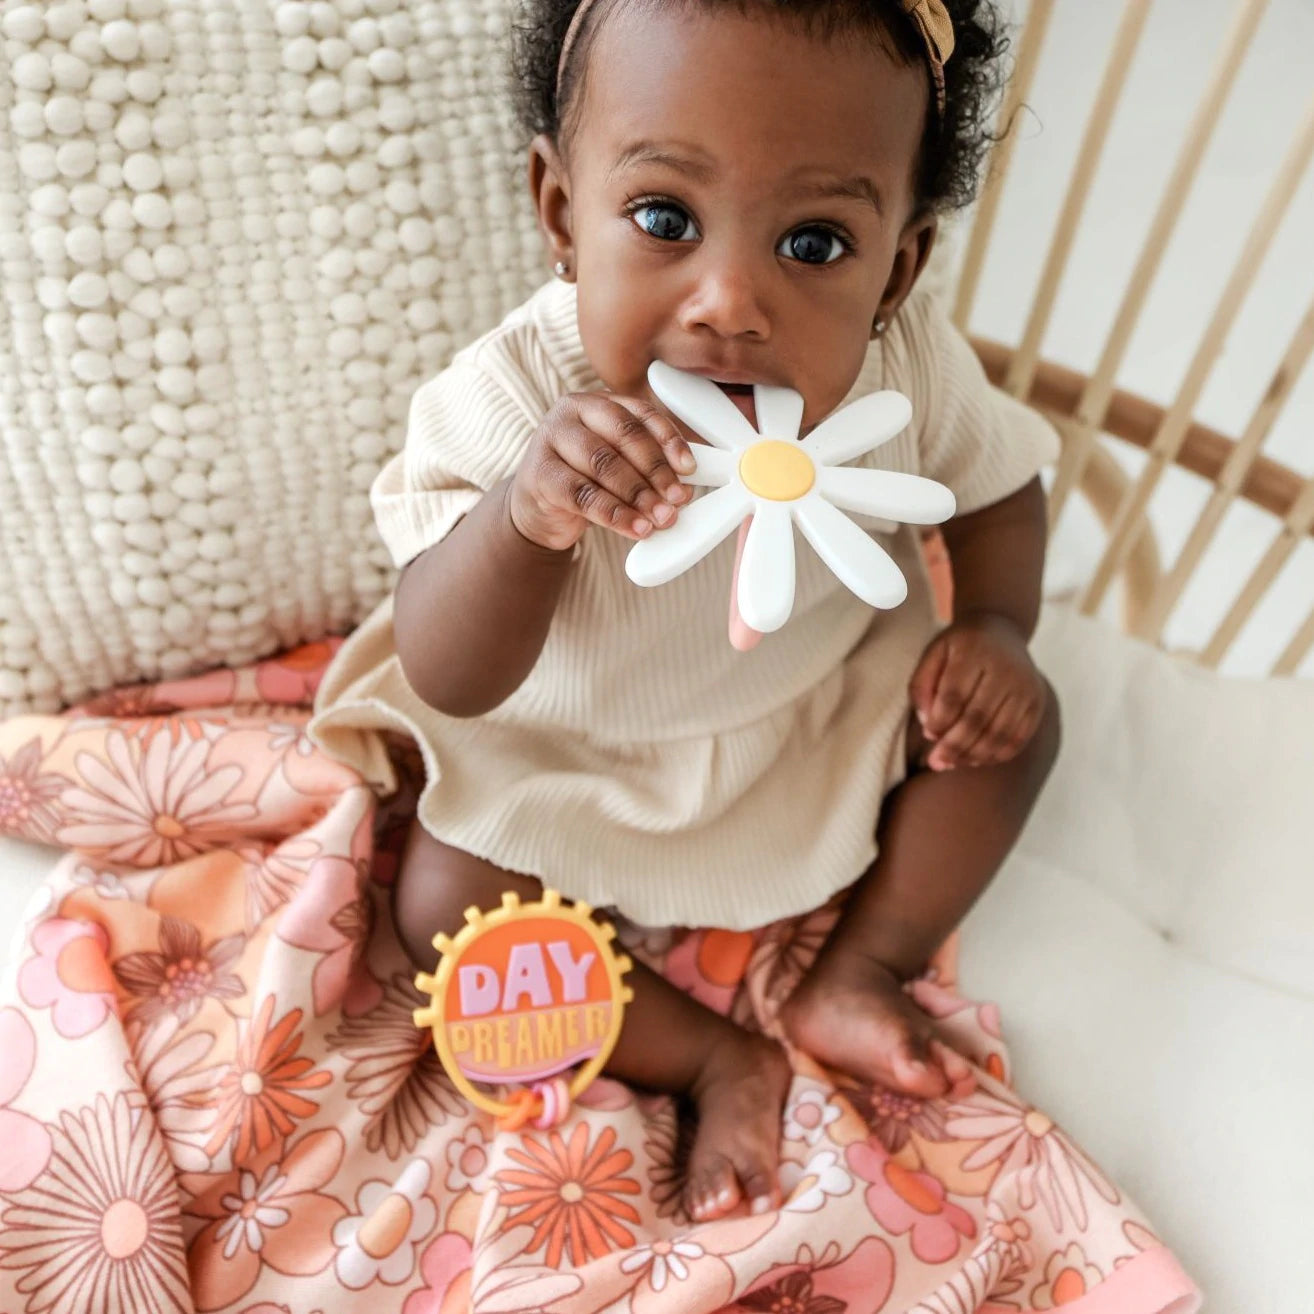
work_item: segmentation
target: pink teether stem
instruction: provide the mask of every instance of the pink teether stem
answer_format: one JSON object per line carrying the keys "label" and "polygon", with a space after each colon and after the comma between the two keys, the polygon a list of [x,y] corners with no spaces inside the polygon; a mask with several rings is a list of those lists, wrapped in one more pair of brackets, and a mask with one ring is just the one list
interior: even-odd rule
{"label": "pink teether stem", "polygon": [[763,637],[762,633],[750,628],[739,613],[737,600],[740,566],[748,531],[752,520],[751,516],[744,520],[739,529],[730,595],[729,620],[729,638],[733,647],[740,652],[748,652],[758,644]]}

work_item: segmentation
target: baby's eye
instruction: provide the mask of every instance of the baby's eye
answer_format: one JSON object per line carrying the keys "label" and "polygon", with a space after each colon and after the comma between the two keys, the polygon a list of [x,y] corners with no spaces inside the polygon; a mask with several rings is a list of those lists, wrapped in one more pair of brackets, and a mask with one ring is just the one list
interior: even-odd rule
{"label": "baby's eye", "polygon": [[698,234],[692,220],[681,207],[666,202],[642,204],[630,213],[645,233],[663,240],[686,241],[694,240]]}
{"label": "baby's eye", "polygon": [[810,226],[795,230],[783,239],[779,253],[804,263],[819,264],[833,263],[849,249],[837,232],[818,226]]}

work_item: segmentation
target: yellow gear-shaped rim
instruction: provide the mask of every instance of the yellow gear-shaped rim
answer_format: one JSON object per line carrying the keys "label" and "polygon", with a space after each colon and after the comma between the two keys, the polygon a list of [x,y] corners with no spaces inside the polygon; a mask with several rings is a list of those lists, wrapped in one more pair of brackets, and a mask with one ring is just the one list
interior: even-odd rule
{"label": "yellow gear-shaped rim", "polygon": [[436,973],[418,973],[415,986],[430,997],[431,1003],[413,1011],[415,1026],[430,1029],[439,1058],[455,1085],[474,1105],[506,1121],[524,1122],[526,1106],[523,1090],[516,1099],[500,1099],[479,1088],[462,1069],[449,1040],[444,1009],[451,983],[463,957],[489,932],[512,922],[540,919],[555,921],[583,930],[597,952],[610,986],[612,1007],[609,1029],[596,1053],[579,1067],[569,1082],[569,1095],[574,1101],[600,1073],[618,1041],[623,1022],[624,1006],[633,999],[633,992],[621,979],[632,967],[631,959],[613,948],[616,932],[612,924],[593,920],[593,908],[584,901],[566,905],[557,891],[545,888],[541,899],[524,904],[514,892],[503,893],[501,907],[485,913],[475,906],[465,909],[466,925],[452,938],[440,932],[431,942],[440,955]]}

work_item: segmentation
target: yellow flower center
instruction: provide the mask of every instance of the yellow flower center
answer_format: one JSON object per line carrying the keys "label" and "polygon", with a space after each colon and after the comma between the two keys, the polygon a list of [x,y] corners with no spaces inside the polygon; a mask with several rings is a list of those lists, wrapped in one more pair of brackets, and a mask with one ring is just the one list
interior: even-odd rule
{"label": "yellow flower center", "polygon": [[583,1199],[585,1193],[583,1188],[579,1182],[573,1180],[565,1182],[561,1187],[559,1193],[561,1199],[568,1203],[574,1204]]}
{"label": "yellow flower center", "polygon": [[769,501],[797,501],[810,491],[816,481],[816,470],[811,458],[797,444],[778,440],[766,440],[755,444],[744,452],[739,462],[739,474],[748,491]]}

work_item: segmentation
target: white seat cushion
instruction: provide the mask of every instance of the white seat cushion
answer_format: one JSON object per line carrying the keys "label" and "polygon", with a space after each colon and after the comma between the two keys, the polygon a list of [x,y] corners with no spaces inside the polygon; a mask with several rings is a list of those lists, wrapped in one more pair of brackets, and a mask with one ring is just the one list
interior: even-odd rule
{"label": "white seat cushion", "polygon": [[967,921],[961,983],[967,994],[998,1001],[1020,1091],[1057,1118],[1137,1202],[1204,1289],[1210,1310],[1307,1314],[1314,1262],[1306,1237],[1314,1156],[1314,885],[1301,823],[1314,796],[1314,682],[1223,680],[1069,612],[1050,609],[1033,646],[1058,691],[1065,721],[1061,759],[1014,856]]}

